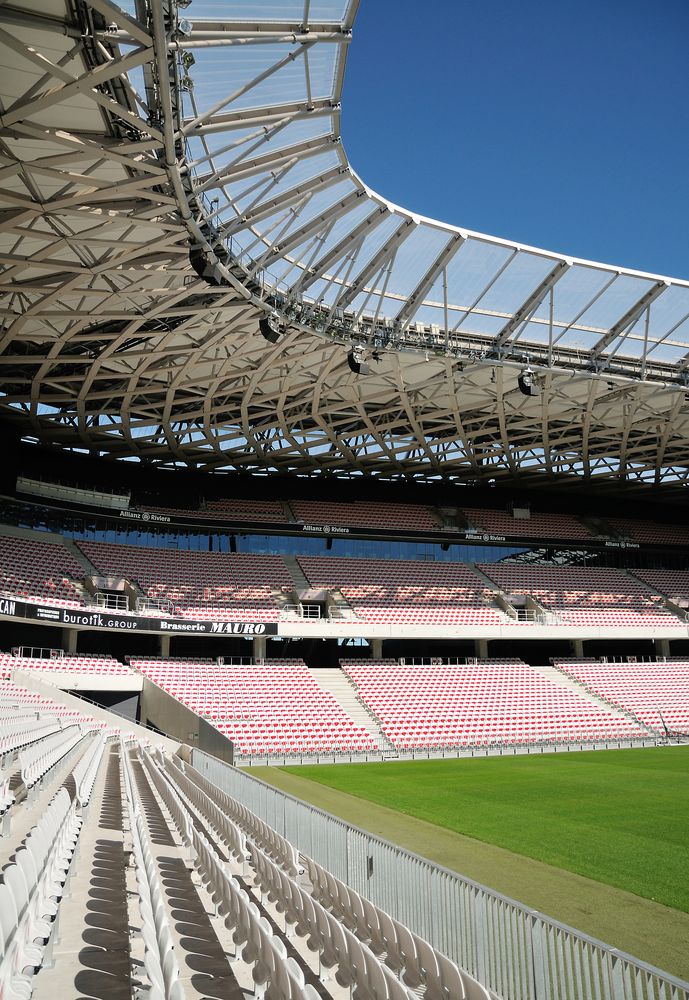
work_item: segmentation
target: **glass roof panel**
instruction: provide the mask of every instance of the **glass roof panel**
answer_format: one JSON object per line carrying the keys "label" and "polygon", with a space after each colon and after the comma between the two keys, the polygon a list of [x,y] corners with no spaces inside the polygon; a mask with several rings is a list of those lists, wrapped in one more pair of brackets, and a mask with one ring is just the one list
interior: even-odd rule
{"label": "glass roof panel", "polygon": [[605,292],[582,316],[576,325],[581,328],[594,327],[604,332],[611,328],[651,287],[652,281],[623,273],[619,275]]}
{"label": "glass roof panel", "polygon": [[482,308],[512,314],[523,304],[534,288],[552,269],[554,261],[524,252],[518,252],[479,303]]}

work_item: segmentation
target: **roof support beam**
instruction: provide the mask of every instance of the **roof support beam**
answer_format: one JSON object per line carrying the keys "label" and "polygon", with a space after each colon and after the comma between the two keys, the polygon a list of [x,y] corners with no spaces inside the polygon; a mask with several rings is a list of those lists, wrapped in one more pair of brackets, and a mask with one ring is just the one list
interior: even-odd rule
{"label": "roof support beam", "polygon": [[304,196],[337,183],[347,174],[347,169],[339,166],[283,192],[268,201],[259,203],[254,209],[246,212],[233,222],[222,228],[221,235],[225,237],[232,234],[271,216],[277,211],[297,201]]}
{"label": "roof support beam", "polygon": [[415,314],[434,283],[438,275],[447,265],[457,251],[467,239],[463,234],[457,233],[452,236],[429,267],[417,285],[408,297],[406,302],[398,312],[394,322],[400,327],[404,327]]}
{"label": "roof support beam", "polygon": [[352,284],[345,290],[338,300],[338,306],[343,309],[347,307],[365,287],[367,283],[387,261],[413,230],[413,220],[409,217],[402,222],[379,250],[364,267]]}
{"label": "roof support beam", "polygon": [[198,126],[213,118],[215,114],[231,104],[244,94],[252,90],[266,79],[278,72],[307,51],[316,42],[307,42],[300,45],[298,49],[291,51],[284,57],[221,100],[197,116],[182,129],[182,134],[186,136],[191,133]]}
{"label": "roof support beam", "polygon": [[359,189],[355,189],[337,203],[327,207],[324,211],[274,246],[256,264],[256,268],[267,267],[276,259],[283,257],[300,244],[325,226],[346,214],[365,193]]}
{"label": "roof support beam", "polygon": [[373,231],[390,213],[386,206],[380,205],[357,226],[348,233],[326,254],[305,271],[303,277],[293,291],[298,290],[302,291],[308,288],[340,260],[361,237]]}
{"label": "roof support beam", "polygon": [[551,270],[503,327],[495,339],[494,346],[499,349],[509,340],[522,324],[527,322],[530,317],[542,302],[548,293],[562,276],[566,273],[572,263],[567,260],[560,260]]}
{"label": "roof support beam", "polygon": [[244,109],[216,115],[207,123],[189,129],[194,119],[185,119],[181,126],[189,136],[196,136],[236,129],[243,129],[255,127],[269,127],[287,120],[293,121],[305,118],[320,117],[334,113],[337,109],[330,98],[315,100],[309,105],[305,102],[298,102],[275,105],[261,109]]}
{"label": "roof support beam", "polygon": [[591,360],[596,361],[610,344],[635,323],[643,313],[668,286],[668,281],[660,280],[653,284],[637,302],[631,307],[627,311],[593,347],[590,353]]}
{"label": "roof support beam", "polygon": [[87,72],[60,87],[33,99],[16,101],[0,118],[3,128],[32,116],[37,112],[70,99],[80,93],[86,93],[95,98],[95,94],[90,94],[100,85],[131,70],[148,61],[152,54],[152,47],[138,49],[128,54]]}
{"label": "roof support beam", "polygon": [[151,45],[152,39],[145,26],[125,12],[118,6],[108,0],[88,0],[88,6],[100,12],[106,19],[109,25],[113,23],[125,29],[137,43],[147,46]]}
{"label": "roof support beam", "polygon": [[279,169],[292,160],[299,158],[300,162],[311,156],[315,156],[327,152],[335,147],[332,137],[328,136],[302,143],[295,146],[283,148],[246,161],[239,159],[217,173],[210,174],[198,179],[198,183],[194,183],[194,190],[199,193],[218,186],[226,182],[243,180],[257,174]]}

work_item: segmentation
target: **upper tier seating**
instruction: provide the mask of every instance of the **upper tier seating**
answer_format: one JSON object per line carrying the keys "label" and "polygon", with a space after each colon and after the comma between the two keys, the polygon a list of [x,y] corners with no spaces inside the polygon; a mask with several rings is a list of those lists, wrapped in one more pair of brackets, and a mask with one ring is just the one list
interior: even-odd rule
{"label": "upper tier seating", "polygon": [[0,676],[6,676],[5,671],[15,668],[61,674],[65,673],[98,676],[131,676],[131,671],[126,665],[107,655],[98,656],[94,655],[88,656],[67,655],[51,658],[27,657],[17,656],[7,653],[0,653]]}
{"label": "upper tier seating", "polygon": [[92,562],[103,572],[130,578],[136,582],[147,597],[171,602],[174,613],[182,617],[194,619],[272,622],[280,618],[279,608],[271,593],[271,586],[295,586],[281,557],[249,554],[233,554],[150,548],[94,542],[79,542],[80,547]]}
{"label": "upper tier seating", "polygon": [[668,728],[689,734],[689,661],[621,663],[578,662],[555,660],[554,665],[586,686],[590,691],[625,710],[633,713],[641,722],[659,732],[664,732],[663,719]]}
{"label": "upper tier seating", "polygon": [[133,506],[129,509],[167,515],[182,519],[204,518],[209,519],[213,518],[219,521],[260,521],[280,523],[285,523],[287,519],[281,504],[275,500],[257,500],[221,499],[219,500],[208,500],[203,507],[196,509],[179,508],[170,506],[154,506],[146,504]]}
{"label": "upper tier seating", "polygon": [[393,660],[341,660],[341,666],[357,687],[361,699],[380,721],[383,732],[394,745],[403,750],[551,742],[576,742],[606,739],[628,739],[645,735],[639,726],[567,688],[560,686],[540,672],[521,662],[483,661],[477,664],[427,666],[403,665]]}
{"label": "upper tier seating", "polygon": [[614,568],[535,565],[526,566],[506,563],[482,564],[479,568],[507,594],[525,594],[534,596],[544,607],[556,613],[564,624],[587,626],[671,626],[679,623],[677,618],[663,607],[661,598],[653,594],[638,580]]}
{"label": "upper tier seating", "polygon": [[234,742],[237,753],[248,755],[362,751],[376,749],[369,732],[354,723],[331,693],[323,691],[301,659],[267,661],[252,665],[185,664],[136,657],[131,660],[132,665],[192,710],[206,719]]}
{"label": "upper tier seating", "polygon": [[676,604],[683,608],[689,608],[689,570],[657,570],[635,569],[633,574],[669,598]]}
{"label": "upper tier seating", "polygon": [[500,535],[581,540],[591,540],[591,534],[587,528],[573,516],[564,514],[541,513],[531,512],[529,519],[515,518],[509,511],[486,510],[478,508],[463,507],[462,511],[470,525],[483,532]]}
{"label": "upper tier seating", "polygon": [[441,526],[438,520],[433,516],[428,508],[422,505],[395,503],[373,503],[363,502],[341,503],[306,501],[290,501],[290,506],[297,519],[307,524],[345,526],[373,529],[379,528],[396,530],[425,531],[437,532]]}
{"label": "upper tier seating", "polygon": [[468,566],[457,563],[317,557],[299,557],[300,567],[313,587],[334,590],[339,589],[360,618],[373,623],[456,625],[501,625],[507,620],[501,612],[489,605],[488,592],[482,581]]}
{"label": "upper tier seating", "polygon": [[673,525],[657,523],[652,521],[636,520],[617,518],[606,518],[606,522],[621,535],[643,544],[658,544],[667,546],[676,545],[685,547],[689,546],[689,526],[678,524]]}
{"label": "upper tier seating", "polygon": [[64,545],[20,537],[0,535],[0,572],[2,580],[0,589],[19,598],[44,602],[63,607],[78,608],[83,606],[78,592],[68,578],[83,579],[85,570]]}

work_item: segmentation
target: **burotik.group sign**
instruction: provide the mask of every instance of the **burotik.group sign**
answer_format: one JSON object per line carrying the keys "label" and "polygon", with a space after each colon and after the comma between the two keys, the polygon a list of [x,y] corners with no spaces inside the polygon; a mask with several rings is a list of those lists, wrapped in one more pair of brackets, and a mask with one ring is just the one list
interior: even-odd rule
{"label": "burotik.group sign", "polygon": [[0,597],[0,618],[20,618],[53,624],[60,627],[83,628],[137,632],[158,632],[166,634],[225,634],[251,637],[277,634],[278,630],[276,623],[205,620],[201,621],[176,618],[147,617],[121,614],[104,609],[74,608],[62,608],[35,604],[8,597]]}

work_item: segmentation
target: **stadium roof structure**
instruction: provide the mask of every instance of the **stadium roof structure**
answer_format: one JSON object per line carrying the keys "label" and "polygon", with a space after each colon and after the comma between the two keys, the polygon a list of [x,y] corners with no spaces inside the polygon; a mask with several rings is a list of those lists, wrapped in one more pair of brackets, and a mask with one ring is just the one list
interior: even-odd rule
{"label": "stadium roof structure", "polygon": [[[106,0],[17,0],[0,8],[0,95],[1,411],[27,438],[125,459],[217,470],[532,483],[584,477],[607,485],[662,484],[669,490],[685,485],[689,474],[689,283],[550,253],[419,217],[370,190],[351,168],[340,140],[340,94],[357,4],[343,0],[130,0],[123,9]],[[351,347],[361,348],[371,374],[356,374],[347,360]],[[530,364],[538,395],[524,395],[517,378]],[[259,334],[259,322],[271,316],[280,333],[274,344]]]}

